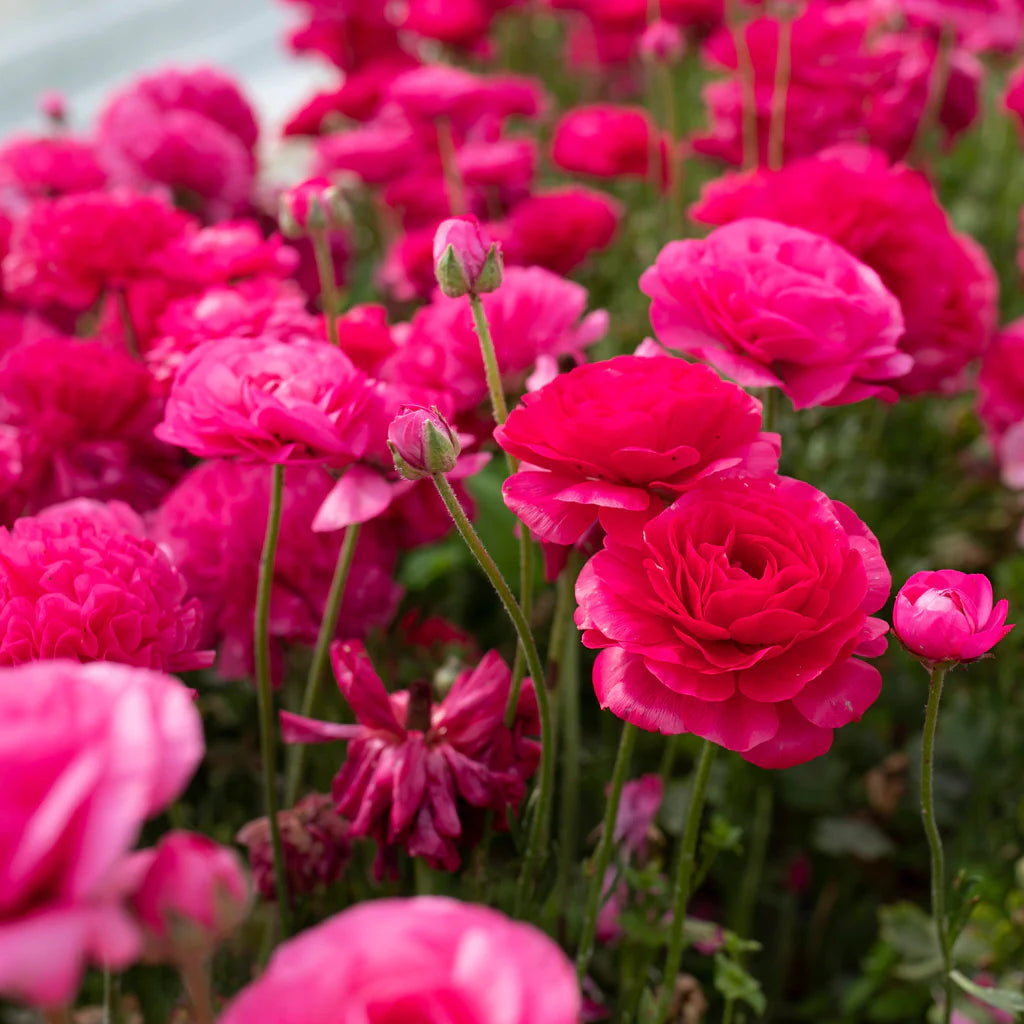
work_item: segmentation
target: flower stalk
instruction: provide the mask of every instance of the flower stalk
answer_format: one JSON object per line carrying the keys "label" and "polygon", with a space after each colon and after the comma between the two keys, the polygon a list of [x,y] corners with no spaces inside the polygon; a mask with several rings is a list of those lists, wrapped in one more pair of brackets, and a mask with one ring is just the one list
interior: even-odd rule
{"label": "flower stalk", "polygon": [[276,787],[276,727],[270,665],[269,612],[275,561],[281,522],[284,482],[284,466],[279,464],[272,467],[272,487],[265,538],[260,560],[255,615],[255,659],[264,799],[270,829],[278,907],[282,933],[285,938],[289,933],[289,897],[284,866],[284,856],[278,820],[278,801]]}

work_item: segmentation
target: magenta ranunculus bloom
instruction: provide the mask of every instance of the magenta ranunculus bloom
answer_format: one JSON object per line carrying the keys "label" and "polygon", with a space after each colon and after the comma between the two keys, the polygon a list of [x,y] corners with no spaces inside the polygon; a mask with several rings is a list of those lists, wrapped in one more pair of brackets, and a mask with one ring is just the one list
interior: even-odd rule
{"label": "magenta ranunculus bloom", "polygon": [[143,522],[127,505],[78,499],[49,507],[36,516],[19,518],[11,529],[0,528],[0,666],[44,659],[68,658],[83,661],[110,661],[171,672],[207,667],[213,662],[213,652],[197,650],[201,632],[201,607],[196,599],[186,599],[186,581],[164,552],[146,536]]}
{"label": "magenta ranunculus bloom", "polygon": [[258,127],[253,110],[234,80],[214,67],[198,67],[188,70],[169,67],[141,77],[111,94],[98,118],[96,133],[97,151],[114,184],[141,189],[159,188],[184,200],[184,205],[198,209],[210,221],[238,214],[249,202],[255,178]]}
{"label": "magenta ranunculus bloom", "polygon": [[132,880],[130,895],[131,906],[144,933],[145,958],[152,961],[183,963],[205,960],[221,942],[230,936],[247,916],[251,899],[250,886],[238,855],[233,851],[198,833],[176,830],[163,835],[155,847],[137,851],[122,868]]}
{"label": "magenta ranunculus bloom", "polygon": [[62,1007],[74,997],[87,962],[123,968],[140,953],[140,935],[124,901],[123,861],[137,840],[143,824],[181,794],[203,755],[202,725],[190,690],[171,677],[120,665],[50,661],[0,670],[0,841],[0,995],[47,1007]]}
{"label": "magenta ranunculus bloom", "polygon": [[98,163],[94,143],[65,133],[54,135],[27,136],[19,135],[10,137],[0,147],[0,182],[5,194],[4,206],[9,209],[9,202],[16,195],[20,201],[30,198],[45,198],[104,189],[108,177]]}
{"label": "magenta ranunculus bloom", "polygon": [[750,475],[770,475],[778,468],[779,436],[761,432],[760,403],[738,386],[722,380],[712,369],[667,356],[648,358],[629,355],[579,367],[559,376],[539,390],[528,393],[494,434],[501,447],[524,463],[502,486],[506,503],[540,540],[561,544],[575,544],[603,515],[631,513],[646,520],[703,478],[720,473],[742,471]]}
{"label": "magenta ranunculus bloom", "polygon": [[364,415],[369,395],[367,379],[343,352],[324,341],[297,338],[287,342],[261,336],[257,338],[227,338],[198,347],[183,360],[172,385],[163,420],[155,429],[156,436],[202,457],[235,456],[250,461],[273,463],[327,463],[338,468],[350,464],[364,453],[370,440],[370,424]]}
{"label": "magenta ranunculus bloom", "polygon": [[552,146],[552,160],[559,168],[603,178],[630,176],[645,177],[649,175],[652,152],[662,162],[658,170],[659,181],[666,179],[667,145],[650,116],[643,108],[611,105],[579,106],[565,114],[556,126]]}
{"label": "magenta ranunculus bloom", "polygon": [[912,359],[896,347],[905,327],[898,302],[872,270],[828,238],[761,218],[745,218],[712,232],[705,240],[670,242],[640,279],[641,289],[652,298],[651,321],[661,342],[708,362],[743,385],[780,387],[797,408],[846,404],[874,396],[893,401],[897,396],[888,382],[910,370]]}
{"label": "magenta ranunculus bloom", "polygon": [[1006,326],[996,337],[984,355],[978,379],[978,413],[985,426],[990,442],[995,450],[1003,481],[1009,488],[1024,489],[1024,319],[1019,319]]}
{"label": "magenta ranunculus bloom", "polygon": [[[538,267],[524,268],[506,268],[501,288],[481,298],[491,328],[498,364],[506,390],[516,390],[539,360],[553,362],[564,355],[579,359],[584,349],[601,338],[607,329],[608,315],[602,310],[583,315],[588,300],[585,287]],[[457,412],[475,408],[488,394],[482,358],[469,304],[463,299],[451,299],[437,293],[431,304],[417,311],[395,352],[379,370],[382,378],[451,394]]]}
{"label": "magenta ranunculus bloom", "polygon": [[1006,599],[994,604],[991,582],[984,574],[968,574],[955,570],[920,571],[911,576],[897,594],[893,611],[893,631],[905,648],[929,668],[937,664],[974,661],[987,652],[1014,628],[1005,624],[1009,606]]}
{"label": "magenta ranunculus bloom", "polygon": [[[229,680],[252,674],[254,613],[260,555],[264,541],[270,496],[271,477],[265,466],[214,459],[190,470],[150,519],[151,535],[169,551],[188,584],[188,591],[203,604],[203,645],[218,648],[217,671]],[[333,477],[320,466],[288,466],[285,471],[282,518],[270,600],[269,629],[276,657],[282,643],[315,643],[343,536],[342,532],[314,533],[310,526],[333,487]],[[392,576],[397,550],[372,527],[364,529],[355,550],[354,567],[345,590],[338,626],[338,637],[362,636],[371,629],[388,625],[403,592]]]}
{"label": "magenta ranunculus bloom", "polygon": [[[282,842],[284,865],[289,893],[293,895],[310,893],[337,880],[347,866],[351,852],[347,822],[339,816],[329,794],[310,793],[291,808],[278,812],[277,819]],[[264,817],[248,822],[237,834],[236,841],[247,848],[255,887],[263,899],[272,900],[277,898],[269,820]]]}
{"label": "magenta ranunculus bloom", "polygon": [[801,481],[779,476],[773,479],[709,479],[686,493],[641,529],[609,534],[603,549],[586,564],[577,582],[578,622],[585,646],[602,649],[594,668],[594,684],[601,706],[644,729],[668,734],[693,733],[728,748],[761,767],[783,768],[809,761],[830,749],[833,730],[858,719],[880,694],[879,670],[860,659],[884,652],[887,623],[871,616],[884,605],[892,582],[875,537],[850,509]]}
{"label": "magenta ranunculus bloom", "polygon": [[762,171],[726,176],[709,185],[691,213],[700,222],[723,225],[745,217],[766,217],[827,236],[874,270],[901,304],[906,329],[898,347],[914,359],[910,372],[887,383],[897,392],[911,395],[932,391],[953,392],[964,388],[967,365],[985,350],[996,324],[998,288],[995,273],[983,251],[970,237],[955,233],[927,178],[902,164],[893,166],[882,152],[862,146],[847,145],[789,164],[777,172]]}
{"label": "magenta ranunculus bloom", "polygon": [[496,652],[489,652],[474,669],[461,672],[442,701],[433,703],[429,682],[389,695],[360,642],[336,643],[332,649],[332,661],[339,687],[355,714],[357,725],[340,725],[280,712],[285,741],[309,743],[349,740],[348,754],[331,788],[339,814],[351,820],[350,836],[373,836],[378,842],[377,872],[382,874],[397,847],[405,847],[410,855],[424,857],[429,865],[451,871],[460,865],[459,845],[468,840],[467,818],[474,809],[490,809],[501,827],[508,806],[517,806],[539,761],[540,746],[531,738],[540,734],[537,704],[531,681],[524,682],[513,728],[504,725],[504,712],[512,683],[509,667]]}
{"label": "magenta ranunculus bloom", "polygon": [[332,1024],[364,1022],[456,1021],[460,1024],[578,1024],[581,1002],[571,964],[555,942],[530,924],[515,922],[493,909],[434,896],[370,901],[350,908],[279,947],[263,976],[244,990],[219,1019],[222,1024]]}

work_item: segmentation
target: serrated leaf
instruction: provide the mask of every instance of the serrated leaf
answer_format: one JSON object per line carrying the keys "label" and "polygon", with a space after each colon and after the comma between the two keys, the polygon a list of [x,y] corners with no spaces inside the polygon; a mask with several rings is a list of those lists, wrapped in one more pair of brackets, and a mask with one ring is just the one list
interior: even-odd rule
{"label": "serrated leaf", "polygon": [[969,979],[958,970],[953,970],[949,975],[957,985],[970,996],[994,1008],[1013,1014],[1024,1013],[1024,993],[1007,989],[985,987],[977,984]]}
{"label": "serrated leaf", "polygon": [[737,1001],[745,1003],[759,1016],[765,1012],[767,1004],[759,982],[742,967],[739,963],[720,953],[715,955],[714,966],[714,986],[727,1001]]}

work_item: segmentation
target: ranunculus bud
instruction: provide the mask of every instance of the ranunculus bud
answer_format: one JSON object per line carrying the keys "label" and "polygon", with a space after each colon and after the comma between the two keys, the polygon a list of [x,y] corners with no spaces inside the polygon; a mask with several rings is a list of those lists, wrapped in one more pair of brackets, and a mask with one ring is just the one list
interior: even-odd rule
{"label": "ranunculus bud", "polygon": [[482,294],[496,290],[502,282],[503,270],[502,250],[499,244],[486,239],[475,217],[458,217],[443,221],[435,232],[433,251],[436,279],[443,294],[454,299],[469,294]]}
{"label": "ranunculus bud", "polygon": [[351,213],[340,188],[323,177],[316,177],[303,182],[283,192],[280,199],[279,224],[284,235],[289,238],[295,238],[319,231],[344,229],[351,220]]}
{"label": "ranunculus bud", "polygon": [[1004,599],[993,606],[992,584],[984,574],[968,574],[955,570],[919,571],[909,578],[897,595],[893,612],[893,630],[903,646],[929,669],[939,664],[953,664],[975,660],[987,652],[1014,627],[1005,623],[1009,603]]}
{"label": "ranunculus bud", "polygon": [[247,915],[250,903],[250,886],[239,857],[231,850],[200,834],[183,831],[172,831],[163,837],[155,848],[139,851],[128,861],[128,870],[138,881],[130,898],[135,912],[144,929],[147,958],[153,961],[182,963],[208,957],[219,943],[232,934]]}
{"label": "ranunculus bud", "polygon": [[392,454],[396,471],[407,480],[418,480],[438,473],[446,474],[455,468],[461,449],[459,437],[451,425],[436,407],[408,406],[391,422],[388,431],[388,446]]}
{"label": "ranunculus bud", "polygon": [[685,37],[678,26],[663,19],[657,19],[649,24],[639,40],[639,51],[642,58],[669,64],[677,63],[682,57],[685,51]]}

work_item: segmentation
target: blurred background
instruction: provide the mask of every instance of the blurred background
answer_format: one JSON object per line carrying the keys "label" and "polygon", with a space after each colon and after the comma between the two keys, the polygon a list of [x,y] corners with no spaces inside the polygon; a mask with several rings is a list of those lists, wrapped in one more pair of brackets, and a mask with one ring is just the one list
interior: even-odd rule
{"label": "blurred background", "polygon": [[288,21],[286,8],[269,0],[0,0],[0,134],[41,125],[36,100],[46,90],[56,89],[67,94],[71,123],[80,127],[88,123],[109,89],[143,70],[171,64],[214,63],[242,79],[266,126],[271,128],[319,82],[333,77],[314,62],[289,60],[279,38]]}

